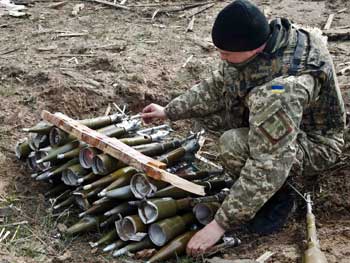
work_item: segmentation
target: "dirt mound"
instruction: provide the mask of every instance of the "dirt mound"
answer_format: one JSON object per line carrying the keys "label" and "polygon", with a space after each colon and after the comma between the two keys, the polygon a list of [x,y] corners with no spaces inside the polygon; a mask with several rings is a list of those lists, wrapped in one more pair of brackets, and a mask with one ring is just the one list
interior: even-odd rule
{"label": "dirt mound", "polygon": [[319,191],[315,200],[315,205],[318,216],[319,215],[326,220],[332,220],[349,219],[350,217],[350,169],[349,168],[336,172],[330,172],[322,175],[319,179]]}

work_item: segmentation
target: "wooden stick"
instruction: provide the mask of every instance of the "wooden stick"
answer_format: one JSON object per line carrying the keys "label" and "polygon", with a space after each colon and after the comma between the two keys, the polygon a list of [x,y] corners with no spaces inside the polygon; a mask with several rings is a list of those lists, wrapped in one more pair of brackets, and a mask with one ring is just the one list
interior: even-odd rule
{"label": "wooden stick", "polygon": [[86,36],[89,34],[87,33],[64,33],[56,36],[59,37],[75,37]]}
{"label": "wooden stick", "polygon": [[329,30],[331,27],[331,25],[333,21],[335,14],[330,14],[328,18],[325,27],[324,25],[324,30]]}
{"label": "wooden stick", "polygon": [[111,110],[111,105],[109,102],[108,105],[105,111],[104,116],[108,116],[110,114]]}
{"label": "wooden stick", "polygon": [[266,262],[269,258],[275,254],[275,253],[270,251],[266,251],[265,253],[260,256],[260,257],[255,260],[257,261],[255,262],[262,263]]}
{"label": "wooden stick", "polygon": [[21,222],[16,222],[2,225],[2,227],[6,227],[15,226],[19,225],[28,224],[28,221],[19,221]]}
{"label": "wooden stick", "polygon": [[102,0],[88,0],[88,1],[94,2],[105,5],[111,6],[119,9],[130,10],[130,8],[129,7],[118,4],[115,4],[111,2]]}
{"label": "wooden stick", "polygon": [[0,239],[0,243],[4,241],[10,234],[10,231],[6,231],[6,234],[5,232],[4,237],[3,235]]}
{"label": "wooden stick", "polygon": [[42,111],[41,116],[45,120],[66,132],[74,136],[79,140],[83,141],[94,147],[99,149],[124,163],[134,167],[139,170],[144,171],[149,176],[157,180],[162,180],[186,191],[199,195],[205,195],[204,187],[188,181],[176,175],[163,170],[166,166],[165,164],[147,156],[146,156],[115,138],[111,138],[87,127],[61,113],[52,114],[47,111]]}
{"label": "wooden stick", "polygon": [[57,46],[49,46],[47,47],[40,47],[34,48],[39,52],[52,51],[57,49]]}
{"label": "wooden stick", "polygon": [[216,3],[212,3],[212,4],[207,5],[199,9],[188,16],[190,18],[207,10],[214,6]]}
{"label": "wooden stick", "polygon": [[15,52],[21,48],[18,47],[16,48],[10,49],[6,51],[1,52],[0,55],[4,55]]}
{"label": "wooden stick", "polygon": [[348,10],[346,9],[348,8],[344,8],[337,11],[338,15],[340,13],[342,13]]}
{"label": "wooden stick", "polygon": [[190,61],[191,61],[194,56],[192,55],[189,57],[188,57],[184,64],[183,63],[182,68],[185,68]]}
{"label": "wooden stick", "polygon": [[33,36],[35,36],[43,34],[66,34],[70,32],[60,30],[46,29],[38,31],[35,32],[32,32]]}
{"label": "wooden stick", "polygon": [[182,11],[193,8],[205,5],[212,3],[212,1],[208,2],[204,2],[191,4],[181,6],[177,6],[170,8],[160,9],[158,13],[164,13],[177,12]]}
{"label": "wooden stick", "polygon": [[350,40],[350,30],[346,29],[340,29],[336,30],[332,29],[333,30],[324,31],[323,33],[327,36],[329,41],[346,40]]}
{"label": "wooden stick", "polygon": [[192,16],[192,17],[186,29],[186,32],[193,32],[193,29],[195,20],[195,16]]}
{"label": "wooden stick", "polygon": [[49,5],[48,8],[56,9],[61,7],[67,4],[67,2],[65,1],[61,1],[63,2],[56,2],[52,4]]}
{"label": "wooden stick", "polygon": [[332,30],[346,29],[349,29],[350,27],[350,25],[344,25],[346,26],[341,26],[332,28]]}
{"label": "wooden stick", "polygon": [[54,54],[50,56],[54,57],[95,57],[98,55],[92,54]]}
{"label": "wooden stick", "polygon": [[350,74],[350,66],[348,66],[344,68],[338,72],[338,75],[343,75],[343,76],[347,75],[348,71]]}
{"label": "wooden stick", "polygon": [[187,2],[183,2],[181,3],[161,3],[145,4],[140,4],[128,5],[128,7],[137,7],[135,8],[142,7],[157,7],[174,6],[180,6],[189,5],[189,3]]}

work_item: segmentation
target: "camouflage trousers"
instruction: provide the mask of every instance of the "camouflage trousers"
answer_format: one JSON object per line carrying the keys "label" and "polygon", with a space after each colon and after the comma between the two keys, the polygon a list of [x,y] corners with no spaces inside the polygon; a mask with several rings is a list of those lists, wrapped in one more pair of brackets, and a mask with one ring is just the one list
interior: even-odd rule
{"label": "camouflage trousers", "polygon": [[[249,150],[248,137],[249,127],[240,127],[242,121],[239,117],[236,121],[231,119],[227,125],[227,113],[220,113],[209,116],[204,119],[195,119],[194,129],[204,128],[215,134],[220,136],[217,148],[220,158],[223,163],[226,170],[231,175],[233,179],[237,179],[240,175],[241,170],[249,156]],[[335,163],[341,154],[341,150],[343,137],[343,133],[330,133],[325,136],[321,135],[316,132],[312,133],[307,133],[300,131],[297,138],[297,144],[298,150],[290,173],[294,176],[301,175],[315,175],[329,168]]]}

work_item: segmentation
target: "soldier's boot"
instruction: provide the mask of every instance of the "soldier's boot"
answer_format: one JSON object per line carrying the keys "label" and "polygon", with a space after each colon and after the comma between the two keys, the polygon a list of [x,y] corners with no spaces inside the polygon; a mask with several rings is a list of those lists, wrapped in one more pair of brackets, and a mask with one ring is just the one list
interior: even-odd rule
{"label": "soldier's boot", "polygon": [[268,235],[280,231],[287,222],[289,217],[292,215],[296,208],[295,195],[292,189],[285,185],[271,198],[265,203],[263,207],[259,210],[255,216],[247,225],[249,231],[263,235]]}

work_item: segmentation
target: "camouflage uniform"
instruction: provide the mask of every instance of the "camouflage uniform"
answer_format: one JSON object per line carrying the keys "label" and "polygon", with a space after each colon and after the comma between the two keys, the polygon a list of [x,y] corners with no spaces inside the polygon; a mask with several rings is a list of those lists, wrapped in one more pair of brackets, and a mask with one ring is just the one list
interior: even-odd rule
{"label": "camouflage uniform", "polygon": [[165,108],[167,116],[172,120],[188,118],[210,119],[210,128],[227,130],[220,137],[219,148],[222,159],[236,180],[228,196],[217,213],[215,219],[223,228],[227,229],[250,220],[269,198],[281,188],[292,171],[299,173],[316,173],[325,169],[334,163],[341,153],[344,142],[343,137],[345,126],[345,113],[343,101],[338,87],[330,54],[320,36],[294,27],[287,19],[278,19],[271,22],[272,33],[264,52],[241,66],[224,62],[218,71],[213,72],[212,76],[169,103]]}

